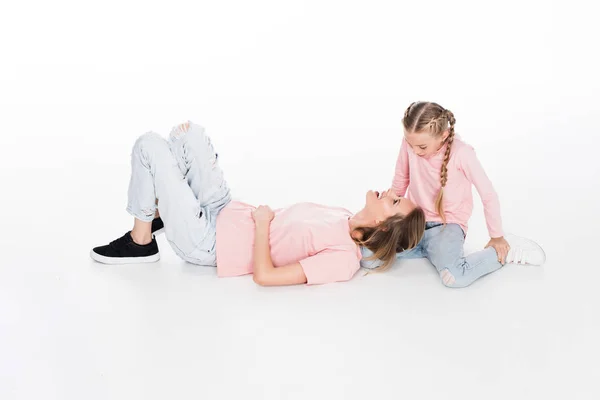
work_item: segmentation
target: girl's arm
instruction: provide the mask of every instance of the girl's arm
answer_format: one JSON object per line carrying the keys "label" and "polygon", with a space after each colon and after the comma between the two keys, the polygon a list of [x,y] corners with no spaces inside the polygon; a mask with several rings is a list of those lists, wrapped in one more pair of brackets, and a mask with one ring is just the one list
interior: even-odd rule
{"label": "girl's arm", "polygon": [[467,178],[476,188],[483,203],[485,217],[488,231],[491,238],[500,238],[504,236],[501,217],[499,198],[476,155],[472,147],[465,147],[461,153],[460,162],[461,167]]}
{"label": "girl's arm", "polygon": [[270,234],[270,225],[274,215],[270,208],[266,206],[260,206],[253,213],[253,217],[255,221],[255,232],[253,272],[253,278],[254,282],[262,286],[271,286],[301,284],[307,282],[307,278],[300,263],[295,263],[280,267],[275,268],[271,259],[269,238]]}
{"label": "girl's arm", "polygon": [[395,172],[392,184],[392,190],[399,196],[405,196],[408,187],[410,182],[409,169],[409,165],[407,149],[407,141],[403,138],[401,146],[396,165]]}

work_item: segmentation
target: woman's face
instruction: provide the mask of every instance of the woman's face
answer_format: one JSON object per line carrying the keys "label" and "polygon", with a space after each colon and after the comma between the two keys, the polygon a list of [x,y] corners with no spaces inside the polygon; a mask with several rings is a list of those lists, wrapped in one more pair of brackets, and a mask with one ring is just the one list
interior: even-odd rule
{"label": "woman's face", "polygon": [[373,219],[379,222],[383,221],[390,217],[397,215],[406,215],[416,208],[416,206],[413,202],[406,198],[397,196],[391,189],[382,193],[371,190],[367,192],[365,209]]}

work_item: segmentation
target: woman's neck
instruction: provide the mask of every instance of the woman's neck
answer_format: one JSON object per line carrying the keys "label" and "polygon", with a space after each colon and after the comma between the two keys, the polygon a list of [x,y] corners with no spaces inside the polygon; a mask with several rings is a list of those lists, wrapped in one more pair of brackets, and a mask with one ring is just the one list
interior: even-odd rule
{"label": "woman's neck", "polygon": [[363,209],[349,218],[349,225],[350,231],[351,233],[357,229],[360,228],[366,227],[368,226],[367,222],[369,219],[368,215],[366,215],[366,211]]}

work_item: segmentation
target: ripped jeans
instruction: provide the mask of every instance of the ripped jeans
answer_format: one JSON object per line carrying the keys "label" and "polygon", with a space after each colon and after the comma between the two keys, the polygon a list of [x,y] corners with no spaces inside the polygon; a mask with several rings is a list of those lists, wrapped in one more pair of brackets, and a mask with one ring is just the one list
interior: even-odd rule
{"label": "ripped jeans", "polygon": [[205,133],[204,128],[189,121],[172,129],[168,141],[156,133],[149,132],[141,136],[136,142],[132,151],[132,172],[129,186],[127,211],[137,219],[148,222],[153,220],[158,202],[158,208],[165,227],[166,238],[176,253],[186,261],[199,265],[216,266],[216,219],[218,214],[231,200],[230,192],[218,163],[218,155],[215,151],[210,139]]}
{"label": "ripped jeans", "polygon": [[[462,228],[457,224],[449,224],[445,226],[439,222],[427,222],[424,236],[415,248],[397,254],[397,259],[426,258],[435,266],[444,285],[448,287],[459,288],[466,287],[481,277],[497,270],[502,267],[494,248],[490,247],[480,251],[464,256],[464,245],[465,237]],[[361,246],[362,257],[361,267],[372,269],[383,264],[380,260],[365,260],[364,258],[374,254],[369,250]]]}

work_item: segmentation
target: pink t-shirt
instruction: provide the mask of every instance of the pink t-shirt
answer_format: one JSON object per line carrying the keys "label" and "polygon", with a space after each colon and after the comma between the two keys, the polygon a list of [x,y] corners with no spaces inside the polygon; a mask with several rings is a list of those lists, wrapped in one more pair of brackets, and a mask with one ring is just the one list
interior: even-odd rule
{"label": "pink t-shirt", "polygon": [[[476,187],[483,203],[487,226],[490,238],[503,236],[499,199],[490,181],[477,158],[474,149],[455,136],[448,164],[447,182],[444,191],[443,205],[447,223],[455,223],[460,225],[466,234],[473,207],[472,184]],[[435,154],[429,158],[419,157],[412,149],[410,145],[403,139],[397,162],[392,188],[399,196],[405,196],[418,205],[424,210],[427,221],[442,222],[441,217],[436,213],[435,202],[441,185],[440,180],[440,173],[446,149],[446,144]]]}
{"label": "pink t-shirt", "polygon": [[[359,248],[350,237],[349,218],[352,214],[348,210],[309,203],[299,203],[284,209],[274,210],[275,215],[270,227],[270,236],[271,258],[276,267],[299,262],[304,270],[308,285],[350,280],[360,267],[361,254]],[[232,200],[217,216],[217,238],[216,242],[217,274],[221,277],[238,276],[253,273],[253,251],[255,226],[251,213],[256,207]]]}

